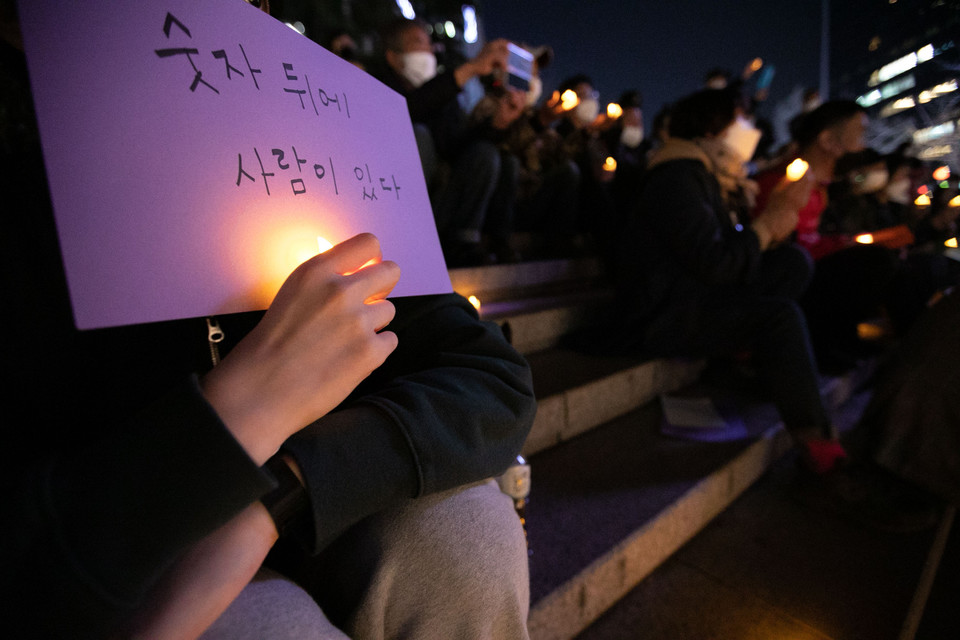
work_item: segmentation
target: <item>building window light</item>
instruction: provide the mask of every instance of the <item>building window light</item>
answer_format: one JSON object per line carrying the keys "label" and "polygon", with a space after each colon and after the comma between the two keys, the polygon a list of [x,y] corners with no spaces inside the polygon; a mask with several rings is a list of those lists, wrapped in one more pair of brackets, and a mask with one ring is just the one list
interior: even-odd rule
{"label": "building window light", "polygon": [[877,85],[914,68],[919,64],[932,60],[934,56],[938,53],[930,43],[916,51],[910,53],[887,64],[872,73],[867,85],[872,87]]}
{"label": "building window light", "polygon": [[462,6],[462,12],[464,23],[464,41],[469,44],[476,43],[478,39],[478,26],[476,12],[473,6],[467,5]]}
{"label": "building window light", "polygon": [[856,102],[866,109],[878,103],[883,99],[880,91],[876,89],[857,98]]}
{"label": "building window light", "polygon": [[956,126],[953,121],[949,121],[942,124],[921,129],[917,131],[913,134],[913,140],[915,144],[924,144],[943,137],[953,134],[956,130]]}
{"label": "building window light", "polygon": [[415,12],[410,0],[396,0],[396,3],[401,12],[404,17],[411,20],[415,18],[416,16]]}

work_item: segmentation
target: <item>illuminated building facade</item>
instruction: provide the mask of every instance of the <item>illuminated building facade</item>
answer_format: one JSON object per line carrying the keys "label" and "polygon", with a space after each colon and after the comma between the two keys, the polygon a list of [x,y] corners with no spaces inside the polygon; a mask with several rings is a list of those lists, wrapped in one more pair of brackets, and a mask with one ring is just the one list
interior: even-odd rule
{"label": "illuminated building facade", "polygon": [[882,152],[889,152],[906,142],[910,154],[929,161],[947,161],[955,166],[960,150],[960,34],[960,0],[848,0],[833,3],[831,59],[834,65],[831,96],[842,98],[853,98],[868,110],[872,122],[868,144]]}

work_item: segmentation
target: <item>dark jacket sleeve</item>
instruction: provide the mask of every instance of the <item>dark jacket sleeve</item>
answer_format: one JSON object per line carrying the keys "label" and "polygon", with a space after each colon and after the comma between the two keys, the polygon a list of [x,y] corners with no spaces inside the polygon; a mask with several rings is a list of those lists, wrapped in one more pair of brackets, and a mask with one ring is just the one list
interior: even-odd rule
{"label": "dark jacket sleeve", "polygon": [[414,497],[439,491],[502,473],[518,454],[534,419],[535,405],[529,369],[524,359],[507,343],[496,325],[479,321],[473,308],[461,296],[449,295],[393,299],[398,314],[389,328],[397,333],[400,345],[385,364],[371,375],[339,409],[289,439],[283,448],[302,466],[312,506],[316,551],[361,518]]}
{"label": "dark jacket sleeve", "polygon": [[116,625],[130,615],[165,568],[186,548],[221,525],[272,487],[274,482],[259,469],[236,442],[201,395],[196,378],[187,379],[121,425],[115,436],[30,466],[15,491],[11,522],[17,522],[12,545],[4,544],[4,606],[25,628],[16,637],[105,638]]}
{"label": "dark jacket sleeve", "polygon": [[649,228],[653,230],[665,250],[688,276],[705,284],[720,285],[747,284],[756,278],[761,254],[758,238],[751,228],[745,226],[740,231],[728,220],[723,220],[720,216],[729,216],[720,197],[718,185],[700,161],[693,160],[673,160],[650,169],[642,197],[641,210]]}

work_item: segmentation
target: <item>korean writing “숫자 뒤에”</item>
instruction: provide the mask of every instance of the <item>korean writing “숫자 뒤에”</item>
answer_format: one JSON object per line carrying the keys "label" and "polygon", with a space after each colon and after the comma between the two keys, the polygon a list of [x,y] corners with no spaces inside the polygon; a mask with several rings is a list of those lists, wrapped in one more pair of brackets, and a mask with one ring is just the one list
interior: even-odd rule
{"label": "korean writing \u201c\uc22b\uc790 \ub4a4\uc5d0\u201d", "polygon": [[[264,65],[252,62],[248,51],[238,42],[235,52],[224,48],[210,48],[210,60],[198,47],[192,46],[195,38],[190,28],[168,11],[161,30],[169,43],[179,45],[154,49],[158,59],[182,59],[188,80],[183,85],[192,92],[208,90],[220,96],[223,83],[251,81],[255,91],[263,91],[258,76],[264,75]],[[329,183],[335,196],[342,195],[337,181],[334,159],[328,155],[324,160],[309,162],[298,154],[296,147],[291,145],[289,155],[285,148],[271,148],[268,154],[261,155],[260,150],[254,145],[253,154],[267,195],[272,195],[269,179],[296,166],[295,176],[289,180],[291,188],[289,194],[298,195],[306,194],[308,182]],[[312,86],[310,76],[296,67],[292,62],[280,61],[277,72],[283,76],[282,91],[289,95],[291,108],[313,113],[318,117],[333,115],[351,118],[349,99],[346,92],[328,91],[329,87]],[[358,184],[357,194],[362,200],[375,201],[389,193],[399,200],[400,189],[393,174],[373,176],[367,162],[342,163],[351,167]],[[247,160],[253,174],[244,167],[244,153],[237,153],[236,187],[241,187],[245,181],[256,182],[253,159]],[[308,172],[304,172],[304,165],[309,165]],[[231,54],[237,65],[231,63]]]}

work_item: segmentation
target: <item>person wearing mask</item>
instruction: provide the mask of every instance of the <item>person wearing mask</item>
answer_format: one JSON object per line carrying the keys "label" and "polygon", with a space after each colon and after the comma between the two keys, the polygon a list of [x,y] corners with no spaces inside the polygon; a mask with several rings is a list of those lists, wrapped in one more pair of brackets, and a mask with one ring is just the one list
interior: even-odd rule
{"label": "person wearing mask", "polygon": [[383,56],[380,67],[373,75],[406,98],[428,186],[432,184],[439,162],[454,154],[465,123],[465,117],[457,101],[458,95],[469,80],[488,75],[507,66],[507,41],[500,39],[485,44],[477,56],[438,74],[438,64],[426,23],[417,19],[398,18],[386,25],[382,32]]}
{"label": "person wearing mask", "polygon": [[657,356],[713,357],[749,351],[809,472],[820,474],[831,472],[846,455],[835,434],[820,398],[817,373],[803,316],[795,301],[806,284],[810,267],[804,253],[783,242],[794,230],[798,210],[805,205],[813,179],[808,175],[793,183],[783,179],[753,221],[745,225],[730,217],[713,149],[724,138],[738,117],[740,98],[735,91],[706,89],[680,100],[671,110],[668,140],[650,161],[638,207],[631,212],[621,238],[618,295],[621,311],[614,344],[618,350],[629,349]]}
{"label": "person wearing mask", "polygon": [[757,201],[758,210],[762,208],[783,175],[787,164],[798,157],[806,161],[814,178],[807,203],[800,211],[794,241],[810,254],[815,263],[814,277],[801,303],[807,318],[820,366],[826,370],[843,371],[855,365],[864,348],[873,349],[858,337],[857,324],[878,315],[896,277],[898,266],[896,253],[878,244],[857,244],[849,234],[820,232],[821,217],[829,202],[828,186],[833,182],[838,159],[849,153],[860,152],[863,148],[868,119],[864,109],[854,101],[838,100],[824,103],[803,117],[798,126],[796,138],[797,153],[757,176],[760,191]]}

